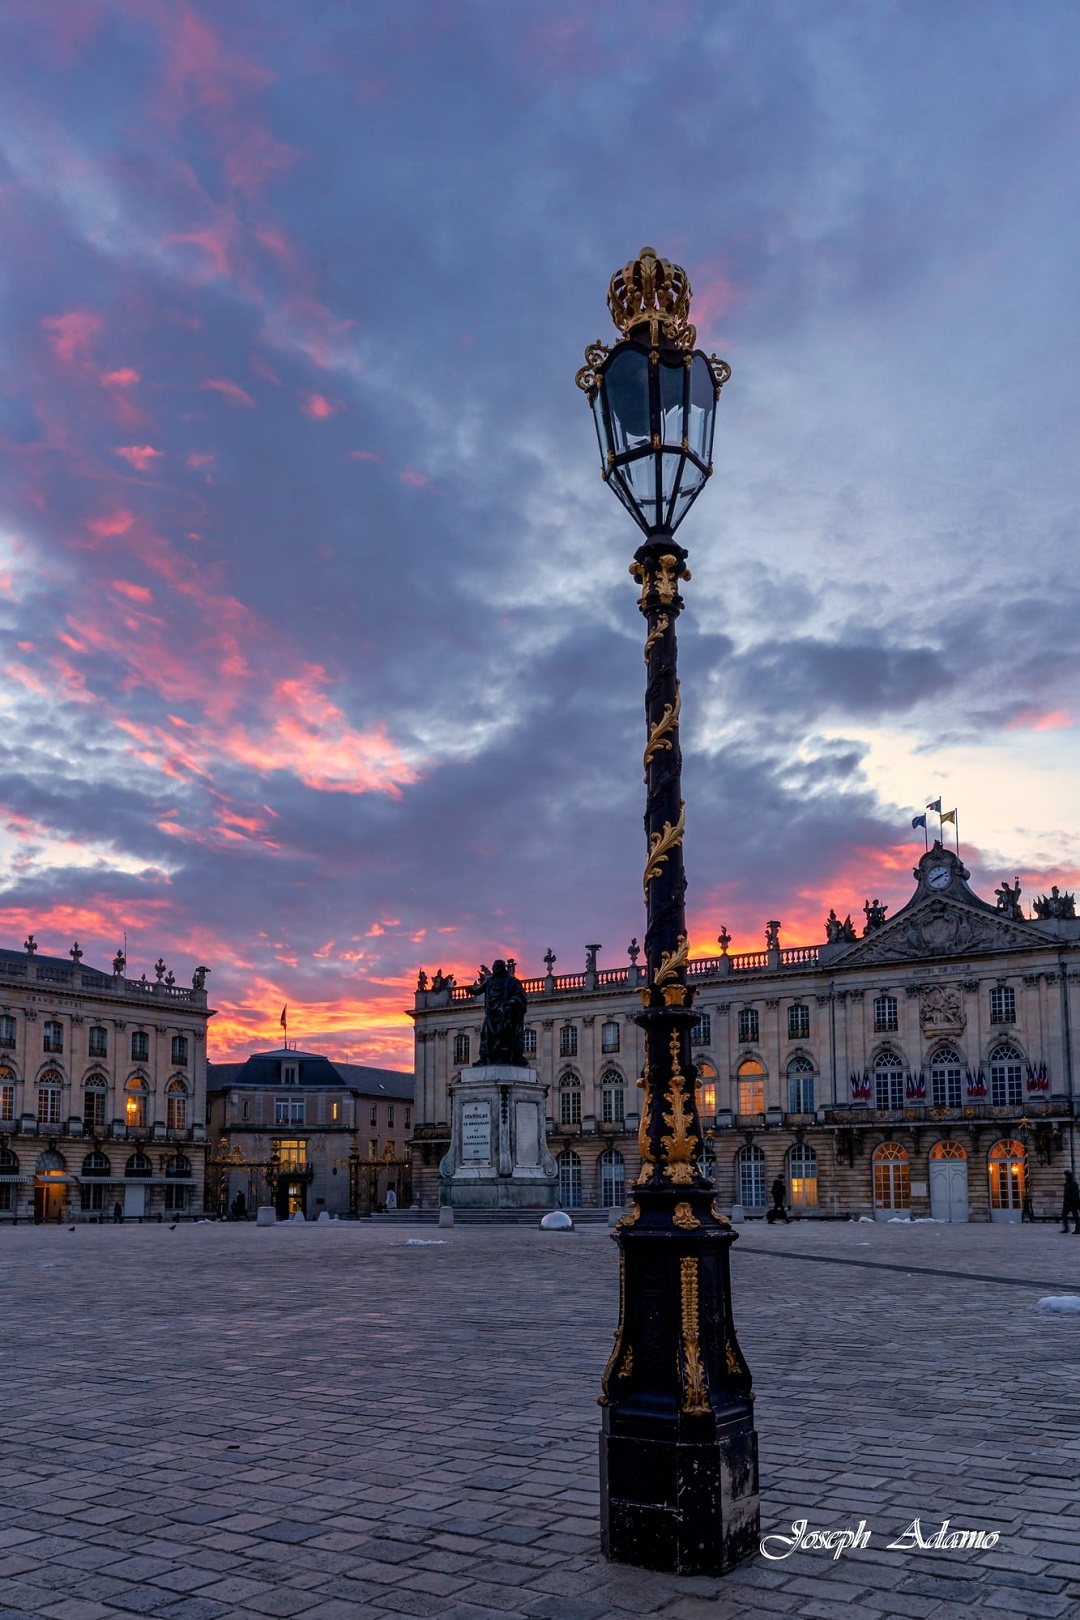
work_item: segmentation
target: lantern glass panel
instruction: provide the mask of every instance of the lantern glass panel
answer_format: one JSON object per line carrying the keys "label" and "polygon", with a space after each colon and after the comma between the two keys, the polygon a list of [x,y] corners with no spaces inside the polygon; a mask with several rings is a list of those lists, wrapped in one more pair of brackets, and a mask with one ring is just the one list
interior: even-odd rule
{"label": "lantern glass panel", "polygon": [[617,455],[651,444],[649,401],[649,364],[647,354],[636,347],[629,346],[613,358],[604,375],[602,389],[606,396],[611,425],[612,448]]}
{"label": "lantern glass panel", "polygon": [[688,437],[691,449],[707,466],[711,464],[716,401],[714,381],[711,370],[704,356],[699,352],[694,357],[691,375],[691,381]]}
{"label": "lantern glass panel", "polygon": [[676,364],[660,363],[659,371],[662,419],[662,439],[665,444],[681,445],[685,432],[683,401],[684,395],[685,366],[680,356]]}
{"label": "lantern glass panel", "polygon": [[646,530],[656,527],[658,521],[656,499],[656,469],[654,456],[651,452],[623,465],[620,470],[632,499],[638,509],[638,520]]}

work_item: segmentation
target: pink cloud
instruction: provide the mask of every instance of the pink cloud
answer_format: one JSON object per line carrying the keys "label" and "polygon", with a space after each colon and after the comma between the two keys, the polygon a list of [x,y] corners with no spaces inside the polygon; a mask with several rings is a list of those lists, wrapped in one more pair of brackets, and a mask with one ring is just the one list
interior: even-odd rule
{"label": "pink cloud", "polygon": [[120,580],[111,581],[111,590],[123,595],[132,600],[142,603],[148,603],[152,601],[152,593],[149,588]]}
{"label": "pink cloud", "polygon": [[1038,732],[1070,728],[1074,723],[1071,713],[1064,709],[1043,711],[1036,707],[1027,707],[1007,722],[1006,729],[1015,729],[1030,730]]}
{"label": "pink cloud", "polygon": [[213,466],[216,460],[216,452],[192,452],[186,457],[185,464],[189,469],[197,470]]}
{"label": "pink cloud", "polygon": [[401,482],[416,488],[429,488],[429,480],[426,475],[411,469],[404,469],[398,475]]}
{"label": "pink cloud", "polygon": [[376,453],[361,449],[355,449],[348,452],[349,458],[356,461],[367,462],[374,462],[383,459]]}
{"label": "pink cloud", "polygon": [[314,419],[325,419],[333,415],[340,407],[318,393],[309,393],[301,405],[304,414]]}
{"label": "pink cloud", "polygon": [[86,526],[95,534],[102,538],[107,538],[124,534],[131,528],[135,521],[134,515],[130,512],[125,510],[119,510],[111,514],[89,521]]}
{"label": "pink cloud", "polygon": [[87,311],[72,311],[55,317],[43,317],[41,322],[56,357],[67,364],[82,357],[96,336],[103,328],[103,321],[98,315]]}
{"label": "pink cloud", "polygon": [[200,389],[214,391],[220,394],[232,404],[248,407],[254,406],[255,400],[238,384],[226,377],[216,379],[205,379],[199,385]]}
{"label": "pink cloud", "polygon": [[262,356],[254,354],[251,359],[251,369],[262,379],[275,386],[283,386],[281,380]]}
{"label": "pink cloud", "polygon": [[162,457],[163,453],[150,445],[117,447],[114,453],[127,461],[139,470],[144,471],[151,466],[154,460]]}
{"label": "pink cloud", "polygon": [[126,388],[134,386],[141,381],[140,374],[132,368],[123,368],[103,374],[100,384],[104,387],[113,387]]}

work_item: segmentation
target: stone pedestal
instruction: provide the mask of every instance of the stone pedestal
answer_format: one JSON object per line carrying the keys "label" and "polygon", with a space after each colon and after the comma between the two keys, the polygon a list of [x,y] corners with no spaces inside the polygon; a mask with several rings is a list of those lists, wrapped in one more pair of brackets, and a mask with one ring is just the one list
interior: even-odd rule
{"label": "stone pedestal", "polygon": [[441,1202],[454,1208],[518,1209],[550,1210],[557,1205],[558,1170],[547,1148],[545,1131],[547,1088],[531,1068],[491,1065],[466,1069],[451,1087],[451,1148],[440,1164]]}

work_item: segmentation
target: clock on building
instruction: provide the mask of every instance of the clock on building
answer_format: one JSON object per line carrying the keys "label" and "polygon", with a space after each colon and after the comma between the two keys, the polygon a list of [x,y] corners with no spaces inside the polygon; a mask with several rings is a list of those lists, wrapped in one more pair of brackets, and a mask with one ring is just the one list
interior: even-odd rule
{"label": "clock on building", "polygon": [[944,865],[937,865],[929,869],[926,877],[927,885],[934,890],[941,890],[948,886],[951,876],[950,869]]}

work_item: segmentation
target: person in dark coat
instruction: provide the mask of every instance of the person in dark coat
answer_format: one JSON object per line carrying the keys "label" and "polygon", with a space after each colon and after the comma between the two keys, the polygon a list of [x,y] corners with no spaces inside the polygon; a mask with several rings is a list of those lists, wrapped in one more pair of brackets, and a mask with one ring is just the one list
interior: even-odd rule
{"label": "person in dark coat", "polygon": [[778,1174],[771,1186],[771,1194],[774,1206],[767,1213],[767,1223],[772,1224],[778,1219],[782,1219],[786,1225],[789,1220],[786,1207],[786,1184],[782,1175]]}
{"label": "person in dark coat", "polygon": [[1062,1232],[1069,1232],[1069,1218],[1074,1220],[1073,1235],[1080,1235],[1080,1188],[1072,1171],[1065,1171],[1064,1176],[1064,1184],[1062,1210]]}

